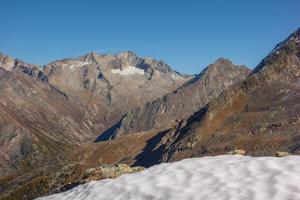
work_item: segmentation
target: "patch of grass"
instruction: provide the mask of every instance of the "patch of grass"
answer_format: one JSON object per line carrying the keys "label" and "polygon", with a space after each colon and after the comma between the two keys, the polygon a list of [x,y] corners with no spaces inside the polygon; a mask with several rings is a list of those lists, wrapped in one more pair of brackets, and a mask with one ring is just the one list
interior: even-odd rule
{"label": "patch of grass", "polygon": [[14,191],[14,192],[4,196],[0,197],[0,200],[30,200],[38,197],[49,192],[49,186],[50,180],[45,176],[34,179],[32,182],[26,183]]}

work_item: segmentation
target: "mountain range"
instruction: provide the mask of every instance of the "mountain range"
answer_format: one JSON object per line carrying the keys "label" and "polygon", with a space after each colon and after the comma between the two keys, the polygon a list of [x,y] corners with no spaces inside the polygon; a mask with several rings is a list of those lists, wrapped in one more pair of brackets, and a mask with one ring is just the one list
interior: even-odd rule
{"label": "mountain range", "polygon": [[128,109],[136,107],[167,93],[178,87],[191,77],[174,72],[166,63],[148,58],[140,58],[131,52],[125,52],[118,55],[98,55],[91,53],[78,58],[56,61],[42,67],[26,63],[2,54],[0,56],[0,75],[1,95],[0,100],[1,126],[0,131],[1,157],[0,161],[1,173],[11,169],[17,169],[41,162],[50,156],[62,152],[71,145],[86,142],[92,142],[96,136],[120,118]]}
{"label": "mountain range", "polygon": [[227,154],[231,152],[240,151],[252,156],[271,156],[280,151],[292,154],[300,154],[300,29],[298,29],[279,44],[252,70],[242,65],[236,65],[224,57],[217,60],[195,76],[180,74],[162,61],[149,58],[141,58],[130,51],[114,55],[102,55],[90,53],[80,57],[55,61],[43,66],[29,64],[2,54],[0,56],[0,177],[2,199],[32,199],[47,194],[57,192],[67,184],[78,185],[86,170],[100,165],[120,163],[135,166],[149,167],[164,162],[172,162],[187,158]]}

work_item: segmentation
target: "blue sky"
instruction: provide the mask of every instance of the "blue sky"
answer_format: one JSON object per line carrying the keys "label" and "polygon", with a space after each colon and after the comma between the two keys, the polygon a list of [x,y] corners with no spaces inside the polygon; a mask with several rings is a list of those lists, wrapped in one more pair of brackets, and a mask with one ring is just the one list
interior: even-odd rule
{"label": "blue sky", "polygon": [[124,1],[78,0],[0,0],[0,51],[14,57],[19,58],[31,63],[44,64],[61,58],[78,56],[91,51],[99,51],[99,53],[117,53],[124,50],[131,50],[140,56],[146,56],[164,60],[179,72],[194,74],[199,72],[210,63],[221,56],[231,59],[234,63],[247,65],[253,68],[279,42],[300,26],[300,0],[206,0],[184,0],[128,0]]}

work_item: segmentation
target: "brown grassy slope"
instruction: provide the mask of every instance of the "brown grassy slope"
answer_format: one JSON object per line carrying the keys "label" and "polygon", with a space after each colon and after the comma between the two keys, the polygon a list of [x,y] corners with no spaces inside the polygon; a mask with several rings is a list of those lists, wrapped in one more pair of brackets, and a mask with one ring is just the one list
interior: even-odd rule
{"label": "brown grassy slope", "polygon": [[16,199],[32,199],[55,191],[65,185],[72,183],[79,184],[78,181],[82,179],[85,173],[86,169],[93,168],[104,164],[125,163],[130,165],[134,165],[139,157],[140,154],[149,150],[149,145],[153,145],[153,138],[157,141],[167,133],[167,131],[162,131],[154,130],[150,132],[143,132],[121,137],[114,140],[92,144],[81,144],[70,149],[63,153],[58,154],[55,159],[50,159],[42,165],[31,170],[24,171],[0,178],[0,192],[2,196],[1,200]]}
{"label": "brown grassy slope", "polygon": [[17,169],[22,168],[25,163],[30,166],[41,162],[49,157],[65,150],[71,144],[90,139],[92,134],[90,129],[82,119],[82,114],[79,108],[73,106],[68,102],[66,97],[48,85],[35,80],[21,74],[0,69],[0,151],[0,162],[1,174]]}
{"label": "brown grassy slope", "polygon": [[[112,127],[104,134],[99,137],[99,139],[115,138],[121,135],[148,130],[165,127],[172,123],[180,121],[203,107],[209,102],[214,99],[226,88],[233,84],[244,80],[246,76],[250,74],[251,70],[242,65],[234,65],[229,59],[220,58],[206,68],[199,74],[173,92],[163,96],[138,108],[134,109],[127,113],[123,119]],[[110,133],[111,135],[105,136]]]}
{"label": "brown grassy slope", "polygon": [[226,90],[215,100],[210,103],[204,108],[187,120],[186,125],[179,129],[173,136],[176,140],[165,145],[165,150],[159,161],[171,161],[189,157],[197,156],[223,154],[231,150],[240,148],[244,149],[251,155],[271,155],[280,150],[295,153],[299,152],[300,148],[300,137],[299,133],[300,127],[300,92],[299,88],[300,72],[300,47],[299,40],[300,30],[298,30],[282,43],[269,55],[260,64],[247,79],[240,84],[235,85]]}

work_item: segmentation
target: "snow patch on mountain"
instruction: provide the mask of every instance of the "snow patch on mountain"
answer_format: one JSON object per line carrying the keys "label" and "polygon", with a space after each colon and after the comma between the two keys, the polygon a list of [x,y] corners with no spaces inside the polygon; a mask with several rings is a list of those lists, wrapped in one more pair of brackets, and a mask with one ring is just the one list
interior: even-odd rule
{"label": "snow patch on mountain", "polygon": [[179,75],[177,74],[173,74],[171,75],[173,79],[181,79],[183,78]]}
{"label": "snow patch on mountain", "polygon": [[200,199],[212,200],[239,199],[247,200],[258,199],[270,199],[274,200],[291,199],[300,199],[300,156],[291,156],[279,158],[273,157],[224,156],[217,156],[215,157],[209,157],[188,159],[172,163],[167,163],[158,165],[136,174],[124,175],[116,179],[107,179],[88,183],[77,187],[66,192],[40,198],[38,200],[86,200],[103,199],[107,200],[118,199],[138,199],[165,200]]}
{"label": "snow patch on mountain", "polygon": [[93,62],[90,61],[88,62],[74,61],[70,64],[72,65],[69,65],[69,68],[72,69],[75,67],[80,67],[91,64]]}
{"label": "snow patch on mountain", "polygon": [[136,75],[136,74],[139,75],[143,75],[145,74],[144,70],[136,67],[130,66],[127,67],[121,70],[119,69],[113,69],[110,71],[114,74],[117,74],[125,76]]}

